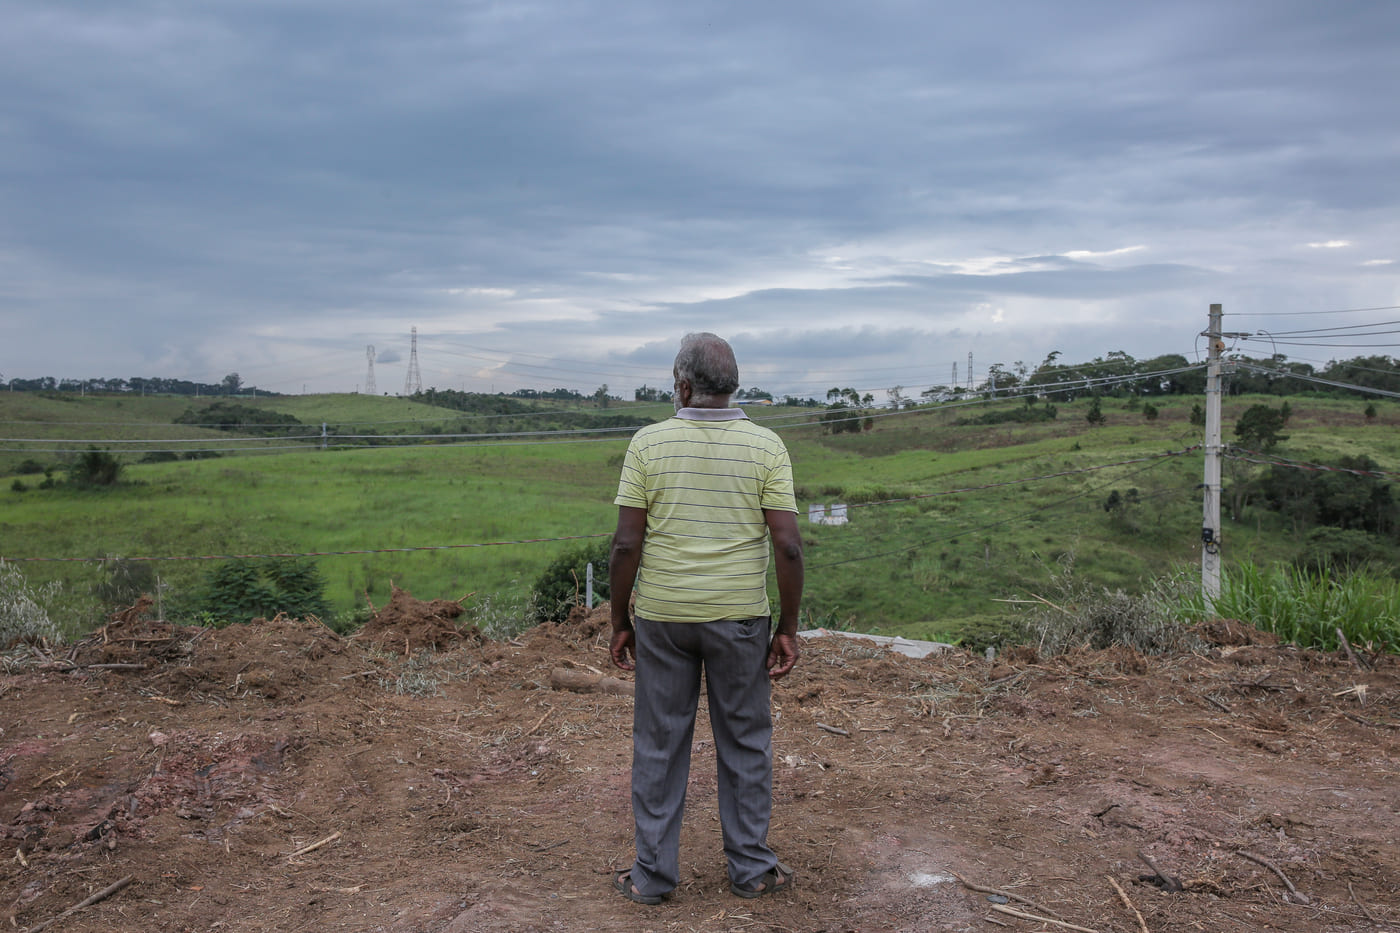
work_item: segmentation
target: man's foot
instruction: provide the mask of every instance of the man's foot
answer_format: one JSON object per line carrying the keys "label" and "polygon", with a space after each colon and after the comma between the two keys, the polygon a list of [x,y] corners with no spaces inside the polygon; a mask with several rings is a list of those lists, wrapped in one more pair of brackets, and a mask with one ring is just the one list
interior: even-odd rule
{"label": "man's foot", "polygon": [[631,868],[614,873],[613,887],[624,896],[637,903],[645,905],[658,905],[662,903],[663,897],[659,895],[644,895],[631,883]]}
{"label": "man's foot", "polygon": [[751,899],[787,890],[792,886],[795,876],[795,871],[779,862],[773,869],[761,875],[751,887],[742,887],[732,881],[730,887],[731,893],[742,898]]}

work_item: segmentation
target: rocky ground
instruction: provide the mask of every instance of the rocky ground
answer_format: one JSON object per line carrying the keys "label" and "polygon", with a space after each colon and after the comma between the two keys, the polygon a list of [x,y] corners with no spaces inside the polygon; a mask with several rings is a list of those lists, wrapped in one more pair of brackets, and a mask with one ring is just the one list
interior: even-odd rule
{"label": "rocky ground", "polygon": [[1203,634],[1213,647],[1195,654],[1147,658],[1122,649],[1042,659],[1025,650],[994,662],[953,651],[918,661],[842,637],[809,640],[797,670],[776,688],[774,848],[799,872],[794,891],[749,902],[728,894],[718,828],[712,746],[701,710],[683,848],[684,883],[662,907],[635,906],[610,890],[610,872],[631,862],[629,783],[631,696],[607,667],[605,609],[501,643],[457,628],[449,603],[416,601],[402,592],[358,638],[343,639],[315,621],[279,620],[213,630],[171,627],[135,608],[76,646],[7,651],[0,689],[0,904],[11,929],[186,931],[536,931],[555,930],[752,931],[1338,931],[1400,929],[1400,671],[1395,657],[1334,656],[1277,646],[1246,625],[1216,624]]}

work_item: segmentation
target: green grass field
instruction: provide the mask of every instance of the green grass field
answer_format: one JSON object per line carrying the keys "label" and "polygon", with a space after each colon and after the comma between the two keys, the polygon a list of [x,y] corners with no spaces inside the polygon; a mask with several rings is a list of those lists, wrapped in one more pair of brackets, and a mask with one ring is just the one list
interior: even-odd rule
{"label": "green grass field", "polygon": [[[1056,421],[959,427],[954,420],[990,410],[987,405],[925,410],[878,419],[865,434],[830,435],[798,422],[819,416],[811,409],[755,409],[752,416],[778,426],[791,451],[807,548],[808,582],[804,616],[809,624],[944,639],[1016,612],[1006,600],[1040,593],[1069,562],[1080,577],[1127,591],[1199,561],[1201,454],[1161,455],[1200,444],[1200,430],[1187,422],[1194,398],[1155,399],[1161,416],[1151,423],[1121,400],[1103,400],[1108,423],[1095,429],[1083,419],[1088,403],[1060,404]],[[612,500],[626,438],[567,441],[528,439],[322,451],[315,445],[279,453],[164,463],[127,462],[121,485],[108,489],[34,488],[36,476],[17,477],[29,490],[12,491],[15,476],[0,474],[0,558],[202,557],[207,555],[373,551],[315,558],[337,611],[387,599],[391,581],[424,598],[463,596],[522,602],[537,575],[569,542],[502,544],[496,542],[607,534],[616,518]],[[123,440],[147,437],[228,437],[220,432],[168,424],[194,400],[165,398],[59,398],[0,392],[0,420],[5,438]],[[1366,452],[1387,469],[1400,458],[1399,411],[1387,401],[1373,423],[1363,417],[1364,402],[1293,397],[1289,439],[1275,452],[1305,461]],[[428,425],[458,425],[466,415],[395,398],[338,395],[259,399],[255,404],[317,424],[393,425],[400,435]],[[1225,522],[1226,558],[1266,563],[1291,556],[1297,543],[1274,514],[1250,508],[1238,523]],[[80,599],[102,576],[92,563],[22,563],[30,580],[61,579],[90,625],[100,608]],[[193,587],[210,562],[172,559],[154,565],[169,594]],[[26,457],[61,467],[70,456],[30,451],[54,447],[5,441],[0,470],[11,471]],[[807,525],[806,508],[811,502],[850,504],[848,526]],[[1110,493],[1137,489],[1137,503],[1118,515],[1104,511]],[[1226,432],[1247,405],[1278,400],[1246,397],[1225,400]],[[614,404],[609,413],[662,414],[658,407]],[[1229,470],[1261,469],[1227,462]]]}

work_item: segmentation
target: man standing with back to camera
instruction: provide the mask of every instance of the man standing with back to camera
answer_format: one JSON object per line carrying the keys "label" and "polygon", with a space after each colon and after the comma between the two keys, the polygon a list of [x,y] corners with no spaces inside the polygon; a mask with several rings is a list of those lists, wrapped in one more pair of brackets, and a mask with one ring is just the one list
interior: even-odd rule
{"label": "man standing with back to camera", "polygon": [[[616,499],[620,514],[610,556],[612,660],[619,668],[636,671],[633,740],[632,794],[636,851],[633,866],[614,875],[614,888],[637,903],[657,904],[679,884],[679,845],[702,668],[717,758],[718,801],[731,893],[749,899],[789,889],[795,876],[766,843],[772,807],[772,725],[769,682],[785,676],[798,660],[798,613],[803,583],[803,560],[789,458],[781,439],[728,404],[739,385],[737,362],[728,343],[711,333],[685,336],[674,364],[676,417],[639,429],[628,447]],[[771,539],[781,609],[773,635],[766,584]],[[635,582],[636,617],[628,617]]]}

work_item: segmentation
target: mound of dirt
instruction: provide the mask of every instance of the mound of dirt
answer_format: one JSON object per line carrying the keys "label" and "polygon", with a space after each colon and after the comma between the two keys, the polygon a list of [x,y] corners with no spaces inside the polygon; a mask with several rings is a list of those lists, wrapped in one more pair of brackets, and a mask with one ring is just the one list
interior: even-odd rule
{"label": "mound of dirt", "polygon": [[1239,647],[1253,645],[1275,646],[1279,644],[1278,636],[1234,619],[1218,618],[1205,621],[1196,627],[1196,632],[1207,644],[1219,647]]}
{"label": "mound of dirt", "polygon": [[355,637],[363,643],[387,652],[409,655],[428,649],[437,650],[466,643],[479,644],[482,637],[474,625],[464,632],[453,622],[463,613],[461,602],[440,599],[428,601],[415,599],[405,590],[393,585],[389,603],[375,613]]}
{"label": "mound of dirt", "polygon": [[591,610],[581,606],[574,606],[564,621],[558,624],[557,630],[562,633],[567,633],[581,641],[587,641],[595,638],[601,634],[611,632],[611,611],[609,602],[604,602]]}

